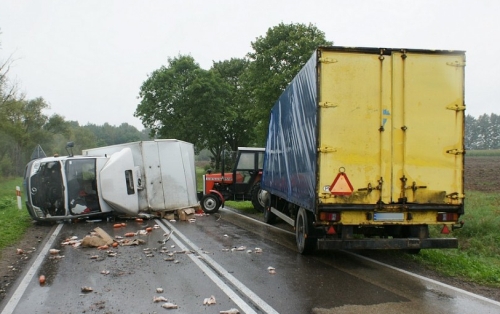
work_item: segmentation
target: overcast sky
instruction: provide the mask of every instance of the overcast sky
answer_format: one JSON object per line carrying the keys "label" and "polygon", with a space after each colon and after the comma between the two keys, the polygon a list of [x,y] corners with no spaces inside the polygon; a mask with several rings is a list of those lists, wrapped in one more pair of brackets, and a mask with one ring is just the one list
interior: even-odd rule
{"label": "overcast sky", "polygon": [[169,57],[190,54],[203,69],[210,69],[212,62],[244,57],[251,49],[251,42],[279,23],[312,23],[326,34],[326,39],[340,46],[466,50],[467,59],[466,74],[466,113],[477,117],[482,114],[500,113],[500,1],[492,0],[461,1],[417,0],[358,0],[343,1],[337,0],[287,0],[239,1],[235,0],[129,1],[84,0],[78,1],[0,0],[0,63],[11,56],[14,60],[9,76],[29,98],[43,97],[50,105],[47,115],[60,114],[67,120],[78,120],[81,126],[89,123],[119,125],[126,122],[142,130],[142,124],[133,114],[139,102],[137,98],[140,86],[150,73],[166,64]]}

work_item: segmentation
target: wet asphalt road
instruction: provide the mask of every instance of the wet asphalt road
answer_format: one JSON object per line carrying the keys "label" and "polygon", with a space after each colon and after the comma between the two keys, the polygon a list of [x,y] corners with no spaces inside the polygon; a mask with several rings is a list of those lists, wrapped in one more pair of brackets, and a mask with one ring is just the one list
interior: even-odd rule
{"label": "wet asphalt road", "polygon": [[[128,219],[124,228],[113,228],[113,222],[84,222],[54,226],[50,231],[58,233],[47,239],[49,245],[40,251],[39,265],[26,271],[27,276],[19,279],[18,286],[0,305],[4,313],[214,313],[234,308],[243,313],[500,313],[500,303],[476,296],[439,283],[405,273],[349,253],[339,252],[320,252],[313,256],[302,256],[296,252],[294,234],[246,218],[225,209],[218,215],[196,217],[196,222],[153,220],[136,221]],[[143,230],[156,224],[160,227],[147,234],[133,237],[146,241],[138,246],[121,246],[112,250],[117,256],[111,256],[107,251],[94,248],[76,248],[60,245],[65,239],[75,236],[81,239],[96,227],[102,227],[111,237],[123,236],[127,232]],[[164,296],[179,309],[166,310],[152,300],[155,296]],[[49,248],[60,249],[61,259],[50,259]],[[204,305],[204,299],[215,296],[216,304]],[[40,285],[38,281],[42,273],[46,278],[46,285]],[[93,291],[84,293],[80,290],[84,286],[92,287]],[[167,242],[162,243],[169,232],[173,232]],[[275,275],[267,271],[270,266],[275,268]],[[157,293],[156,288],[162,288],[165,292]],[[262,253],[255,253],[256,248],[262,249]]]}

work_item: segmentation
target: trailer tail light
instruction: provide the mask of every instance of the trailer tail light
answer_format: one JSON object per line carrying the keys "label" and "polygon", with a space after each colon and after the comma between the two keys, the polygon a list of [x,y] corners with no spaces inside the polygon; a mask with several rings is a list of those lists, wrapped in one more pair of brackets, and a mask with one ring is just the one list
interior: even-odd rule
{"label": "trailer tail light", "polygon": [[437,217],[437,221],[442,222],[453,222],[457,221],[459,216],[458,213],[438,213]]}
{"label": "trailer tail light", "polygon": [[340,221],[340,213],[332,212],[320,212],[320,220],[325,221],[333,221],[335,222]]}

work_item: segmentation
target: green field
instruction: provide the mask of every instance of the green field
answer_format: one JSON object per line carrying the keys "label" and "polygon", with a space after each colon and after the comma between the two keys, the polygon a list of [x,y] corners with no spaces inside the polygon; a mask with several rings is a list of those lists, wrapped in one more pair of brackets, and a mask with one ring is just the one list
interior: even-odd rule
{"label": "green field", "polygon": [[492,150],[467,150],[465,156],[478,157],[495,157],[500,156],[500,149],[494,149]]}
{"label": "green field", "polygon": [[2,178],[0,181],[0,230],[2,230],[2,234],[0,238],[0,250],[15,243],[20,239],[31,224],[31,219],[26,208],[23,202],[21,210],[19,210],[17,205],[16,186],[23,188],[23,182],[22,178],[6,179]]}

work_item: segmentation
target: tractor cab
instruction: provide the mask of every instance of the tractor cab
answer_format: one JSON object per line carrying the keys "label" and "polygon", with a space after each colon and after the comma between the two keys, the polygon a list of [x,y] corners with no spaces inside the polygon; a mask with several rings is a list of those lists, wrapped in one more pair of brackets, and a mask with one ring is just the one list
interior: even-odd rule
{"label": "tractor cab", "polygon": [[253,205],[256,210],[262,211],[264,207],[261,200],[260,179],[261,181],[264,153],[264,148],[239,147],[237,153],[233,169],[231,172],[209,173],[203,176],[203,196],[201,199],[201,206],[206,213],[212,213],[217,212],[221,205],[223,206],[226,200],[239,201],[251,200]]}

